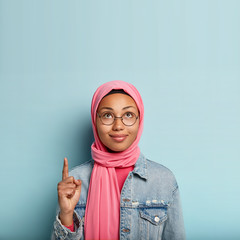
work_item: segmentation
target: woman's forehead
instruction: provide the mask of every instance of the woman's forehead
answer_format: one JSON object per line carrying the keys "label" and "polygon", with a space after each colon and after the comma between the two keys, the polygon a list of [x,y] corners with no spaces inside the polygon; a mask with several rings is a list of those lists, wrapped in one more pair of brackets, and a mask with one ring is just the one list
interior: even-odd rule
{"label": "woman's forehead", "polygon": [[138,109],[136,104],[132,97],[131,97],[128,95],[120,93],[115,93],[105,96],[100,102],[98,108],[98,110],[101,110],[103,108],[110,108],[114,110],[121,110],[124,108],[130,107]]}

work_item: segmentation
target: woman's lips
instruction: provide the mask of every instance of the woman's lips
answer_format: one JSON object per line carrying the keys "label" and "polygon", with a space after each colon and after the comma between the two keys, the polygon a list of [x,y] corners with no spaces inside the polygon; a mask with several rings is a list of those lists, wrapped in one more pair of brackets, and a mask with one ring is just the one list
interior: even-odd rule
{"label": "woman's lips", "polygon": [[113,140],[117,142],[121,142],[125,140],[127,137],[127,135],[126,135],[120,134],[122,135],[110,135],[110,136]]}

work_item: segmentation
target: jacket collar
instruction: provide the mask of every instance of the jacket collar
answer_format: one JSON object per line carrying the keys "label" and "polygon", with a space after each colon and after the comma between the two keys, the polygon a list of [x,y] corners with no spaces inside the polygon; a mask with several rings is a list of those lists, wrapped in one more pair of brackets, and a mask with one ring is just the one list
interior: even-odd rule
{"label": "jacket collar", "polygon": [[142,178],[146,179],[148,178],[147,169],[147,161],[145,157],[141,152],[140,155],[136,163],[135,162],[135,166],[133,172],[134,173],[138,175]]}

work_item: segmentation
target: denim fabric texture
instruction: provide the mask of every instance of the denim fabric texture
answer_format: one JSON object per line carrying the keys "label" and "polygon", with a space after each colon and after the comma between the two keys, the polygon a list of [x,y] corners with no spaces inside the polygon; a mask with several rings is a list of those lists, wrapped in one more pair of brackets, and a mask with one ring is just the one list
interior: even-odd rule
{"label": "denim fabric texture", "polygon": [[[126,179],[121,192],[120,209],[120,218],[119,239],[122,240],[178,240],[185,240],[185,233],[180,199],[178,186],[175,178],[172,172],[162,165],[147,159],[141,154],[135,165],[134,170],[130,173]],[[89,183],[94,162],[91,160],[76,167],[70,171],[69,175],[82,180],[82,186],[81,195],[78,203],[75,208],[74,216],[75,232],[72,232],[62,225],[57,215],[54,224],[54,228],[52,236],[52,240],[59,239],[84,240],[84,219]]]}

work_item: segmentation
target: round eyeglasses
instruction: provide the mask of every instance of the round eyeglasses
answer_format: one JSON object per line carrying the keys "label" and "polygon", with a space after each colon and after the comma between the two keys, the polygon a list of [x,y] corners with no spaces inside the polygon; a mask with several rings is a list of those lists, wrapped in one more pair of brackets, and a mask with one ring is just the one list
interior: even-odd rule
{"label": "round eyeglasses", "polygon": [[122,123],[126,126],[131,126],[135,124],[138,118],[133,112],[128,112],[124,113],[121,117],[117,117],[111,112],[103,112],[101,115],[97,113],[97,114],[100,119],[102,123],[102,124],[107,125],[112,125],[117,118],[121,119]]}

